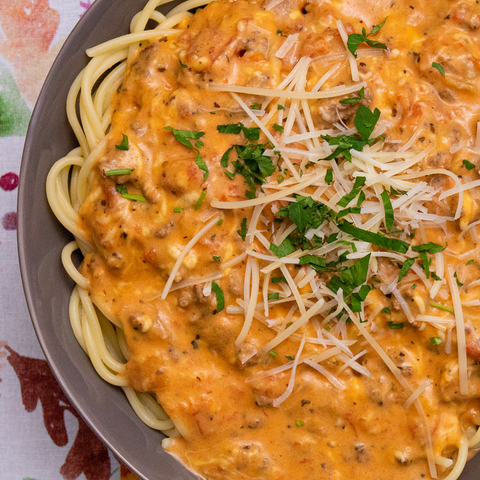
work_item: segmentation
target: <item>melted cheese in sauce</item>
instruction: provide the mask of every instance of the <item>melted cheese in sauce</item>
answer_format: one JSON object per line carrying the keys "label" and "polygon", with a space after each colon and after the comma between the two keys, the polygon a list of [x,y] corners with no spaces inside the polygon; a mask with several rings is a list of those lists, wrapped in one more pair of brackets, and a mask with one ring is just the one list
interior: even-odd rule
{"label": "melted cheese in sauce", "polygon": [[[287,390],[291,369],[267,377],[259,373],[279,366],[296,356],[302,335],[316,337],[313,323],[278,345],[270,355],[257,355],[276,333],[255,318],[243,344],[235,346],[245,315],[217,312],[216,296],[201,284],[175,290],[176,283],[222,273],[219,283],[229,307],[244,299],[245,261],[223,271],[221,265],[241,255],[248,246],[236,232],[245,217],[249,225],[253,208],[218,210],[210,207],[211,200],[244,201],[245,186],[240,175],[227,179],[219,159],[232,144],[244,144],[243,136],[218,133],[216,125],[246,122],[246,114],[229,93],[209,90],[209,83],[275,88],[303,56],[313,58],[305,86],[308,92],[333,65],[321,57],[346,51],[335,22],[341,20],[348,33],[368,31],[388,16],[385,26],[374,38],[387,44],[389,55],[363,54],[357,63],[361,81],[367,82],[364,104],[382,111],[382,119],[391,123],[385,138],[405,144],[419,128],[422,132],[412,147],[416,153],[435,143],[435,151],[422,160],[421,169],[447,169],[459,175],[464,183],[478,178],[477,169],[467,170],[461,161],[477,162],[479,152],[474,151],[477,123],[480,119],[480,6],[474,1],[348,1],[267,0],[263,2],[213,2],[181,25],[187,30],[162,41],[146,42],[130,65],[113,101],[115,109],[105,151],[95,170],[90,194],[80,210],[81,226],[95,250],[85,258],[81,273],[89,279],[89,292],[100,310],[122,321],[130,354],[127,369],[128,382],[137,390],[154,393],[183,436],[166,441],[166,449],[207,479],[412,479],[429,478],[425,449],[425,428],[415,408],[402,408],[412,392],[406,392],[354,325],[348,325],[349,348],[354,355],[366,350],[358,361],[372,376],[363,375],[349,367],[337,373],[347,359],[339,352],[320,364],[345,387],[338,389],[327,377],[304,363],[297,367],[292,394],[277,408],[272,403]],[[451,354],[445,353],[446,332],[429,324],[409,323],[396,296],[377,289],[370,293],[364,309],[370,332],[414,390],[426,380],[431,381],[420,397],[427,418],[435,456],[451,456],[480,410],[480,348],[478,307],[463,307],[467,342],[469,395],[460,395],[456,335],[453,330]],[[460,219],[440,226],[430,223],[416,232],[418,243],[435,242],[449,247],[443,253],[446,264],[454,267],[464,285],[460,291],[462,303],[480,298],[477,263],[465,266],[475,246],[469,234],[459,237],[460,231],[480,217],[478,189],[466,191]],[[359,104],[339,104],[337,98],[308,102],[316,130],[329,129],[341,119],[349,128]],[[413,273],[397,287],[413,316],[444,314],[430,305],[429,292]],[[181,145],[164,126],[204,133],[200,152],[210,171],[207,181],[195,162],[196,151]],[[224,222],[213,226],[185,256],[166,300],[160,298],[172,268],[185,245],[217,214]],[[454,217],[458,194],[442,202],[427,202],[428,213]],[[353,83],[346,59],[327,81],[326,88]],[[294,302],[270,305],[269,318],[283,324]],[[398,272],[395,259],[379,259],[379,277],[385,282]],[[424,180],[440,192],[455,186],[446,175],[432,175]],[[129,193],[145,196],[146,203],[128,201],[116,191],[116,183],[127,185]],[[282,59],[275,55],[287,35],[299,35]],[[321,345],[306,341],[302,355],[312,355],[325,351]],[[450,292],[444,283],[435,302],[451,305]],[[105,176],[106,171],[119,168],[134,169],[131,175]],[[129,151],[116,150],[124,133],[129,138]],[[254,95],[242,97],[247,106],[264,99]],[[274,221],[271,204],[262,213],[268,222]],[[286,266],[293,279],[305,267]],[[271,255],[256,239],[250,248]],[[405,323],[404,329],[389,329],[386,322]],[[310,282],[298,289],[303,296],[311,292]],[[445,67],[445,77],[431,65],[434,61]],[[194,209],[203,190],[207,193],[199,209]],[[431,345],[431,337],[442,337],[442,345]],[[449,470],[438,466],[441,479]],[[269,263],[258,259],[259,269]],[[281,133],[270,129],[277,141]],[[379,311],[388,306],[391,315]],[[284,276],[278,269],[271,276]]]}

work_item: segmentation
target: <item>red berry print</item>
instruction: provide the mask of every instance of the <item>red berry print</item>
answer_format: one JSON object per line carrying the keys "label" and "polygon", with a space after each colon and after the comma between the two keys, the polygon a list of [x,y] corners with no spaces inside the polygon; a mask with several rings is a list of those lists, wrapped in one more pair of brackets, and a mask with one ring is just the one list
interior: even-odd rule
{"label": "red berry print", "polygon": [[0,188],[1,188],[6,191],[11,191],[17,188],[19,179],[17,174],[12,172],[8,172],[0,177]]}

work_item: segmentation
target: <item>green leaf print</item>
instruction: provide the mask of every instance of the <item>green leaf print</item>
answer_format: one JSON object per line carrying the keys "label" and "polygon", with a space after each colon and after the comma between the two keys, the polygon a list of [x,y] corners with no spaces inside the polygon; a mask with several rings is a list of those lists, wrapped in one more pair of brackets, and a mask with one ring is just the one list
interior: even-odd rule
{"label": "green leaf print", "polygon": [[31,113],[25,102],[21,96],[12,74],[4,64],[0,62],[0,137],[15,136],[24,136],[26,133]]}

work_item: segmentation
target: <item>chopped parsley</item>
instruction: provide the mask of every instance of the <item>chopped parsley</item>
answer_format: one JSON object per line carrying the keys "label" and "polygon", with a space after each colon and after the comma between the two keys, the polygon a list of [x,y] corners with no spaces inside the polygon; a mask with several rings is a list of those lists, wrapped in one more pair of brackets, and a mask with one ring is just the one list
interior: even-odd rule
{"label": "chopped parsley", "polygon": [[295,424],[297,427],[301,427],[305,425],[305,422],[300,420],[297,420],[295,423]]}
{"label": "chopped parsley", "polygon": [[391,313],[391,312],[390,308],[386,307],[382,309],[381,312],[382,313],[390,315]]}
{"label": "chopped parsley", "polygon": [[[182,130],[174,129],[171,125],[163,128],[172,131],[176,140],[183,144],[185,146],[189,148],[194,149],[197,153],[195,160],[195,162],[199,168],[204,172],[204,181],[206,181],[209,175],[208,168],[205,162],[202,158],[198,149],[193,146],[190,140],[191,139],[199,140],[206,132],[195,132],[186,130]],[[203,142],[196,142],[196,147],[200,147],[203,146]]]}
{"label": "chopped parsley", "polygon": [[438,276],[438,275],[433,272],[431,272],[430,275],[435,281],[442,281],[442,278]]}
{"label": "chopped parsley", "polygon": [[223,310],[225,302],[224,301],[224,294],[222,290],[218,284],[214,281],[212,281],[212,289],[214,292],[216,296],[217,303],[217,307],[216,311],[217,313]]}
{"label": "chopped parsley", "polygon": [[269,293],[268,296],[268,300],[279,300],[279,292],[275,292],[277,293]]}
{"label": "chopped parsley", "polygon": [[333,169],[327,169],[324,180],[326,184],[331,185],[333,181]]}
{"label": "chopped parsley", "polygon": [[142,202],[146,202],[146,200],[144,196],[126,193],[122,193],[123,198],[136,201]]}
{"label": "chopped parsley", "polygon": [[182,68],[187,68],[188,66],[186,64],[182,63],[182,62],[179,58],[179,63]]}
{"label": "chopped parsley", "polygon": [[217,226],[218,226],[222,225],[224,220],[222,219],[221,219],[217,222]]}
{"label": "chopped parsley", "polygon": [[247,229],[247,219],[243,217],[240,228],[237,232],[239,234],[243,241],[245,241],[246,237]]}
{"label": "chopped parsley", "polygon": [[181,207],[177,207],[173,209],[174,213],[179,213],[183,212],[184,209]]}
{"label": "chopped parsley", "polygon": [[388,231],[391,231],[392,228],[394,223],[394,213],[391,201],[387,191],[385,189],[381,194],[381,196],[384,208],[385,218],[385,224]]}
{"label": "chopped parsley", "polygon": [[434,302],[430,302],[429,305],[434,308],[441,310],[446,311],[453,314],[454,312],[454,310],[453,309],[448,307]]}
{"label": "chopped parsley", "polygon": [[124,134],[122,134],[122,140],[120,144],[115,146],[116,149],[121,150],[128,151],[129,149],[129,145],[128,136]]}
{"label": "chopped parsley", "polygon": [[275,123],[272,127],[273,129],[282,133],[284,132],[284,127],[279,125]]}
{"label": "chopped parsley", "polygon": [[386,17],[383,22],[373,27],[370,33],[367,35],[365,28],[362,28],[362,34],[355,33],[348,36],[347,45],[349,51],[353,54],[356,59],[357,56],[356,51],[361,43],[365,43],[371,47],[383,49],[388,50],[387,46],[383,43],[371,39],[368,37],[375,35],[384,25],[387,19]]}
{"label": "chopped parsley", "polygon": [[261,105],[259,103],[255,102],[254,104],[250,105],[250,109],[255,110],[261,110]]}
{"label": "chopped parsley", "polygon": [[333,136],[327,135],[322,135],[321,138],[329,143],[329,145],[336,145],[337,147],[334,152],[322,160],[332,160],[342,155],[347,161],[351,162],[352,158],[350,150],[362,151],[363,147],[367,145],[372,145],[379,137],[370,138],[371,135],[380,117],[381,112],[376,108],[373,112],[368,108],[360,104],[356,113],[354,121],[358,134]]}
{"label": "chopped parsley", "polygon": [[194,208],[196,211],[199,210],[205,197],[207,193],[206,190],[203,190],[194,207]]}
{"label": "chopped parsley", "polygon": [[280,283],[288,283],[285,277],[272,277],[271,279],[271,283],[275,284]]}
{"label": "chopped parsley", "polygon": [[219,256],[213,256],[212,258],[214,261],[219,262],[221,261],[221,257]]}
{"label": "chopped parsley", "polygon": [[436,69],[440,72],[443,77],[445,77],[445,70],[443,66],[439,63],[433,62],[432,65],[432,67]]}
{"label": "chopped parsley", "polygon": [[469,161],[465,159],[462,162],[464,167],[469,171],[475,168],[475,165]]}
{"label": "chopped parsley", "polygon": [[458,278],[457,273],[456,271],[454,274],[454,276],[456,280],[457,285],[461,287],[462,285],[463,287],[464,283],[461,283]]}
{"label": "chopped parsley", "polygon": [[401,240],[389,238],[379,233],[375,233],[364,230],[346,222],[338,223],[338,228],[343,231],[362,241],[365,241],[392,251],[404,254],[408,251],[409,245],[408,243]]}
{"label": "chopped parsley", "polygon": [[346,207],[360,192],[365,184],[367,178],[363,176],[359,176],[355,178],[355,180],[354,185],[350,193],[347,194],[340,199],[336,204],[342,207]]}
{"label": "chopped parsley", "polygon": [[286,358],[291,361],[292,361],[296,358],[294,356],[286,355]]}
{"label": "chopped parsley", "polygon": [[243,133],[245,138],[250,141],[258,141],[260,134],[260,128],[256,127],[248,128],[244,126],[240,121],[239,123],[235,124],[218,125],[216,130],[220,133],[227,134],[238,134]]}
{"label": "chopped parsley", "polygon": [[360,259],[352,266],[341,272],[340,276],[334,275],[326,286],[336,294],[340,288],[342,288],[344,297],[350,295],[354,289],[362,285],[366,282],[371,254],[369,254]]}
{"label": "chopped parsley", "polygon": [[278,354],[274,351],[273,350],[268,353],[273,357],[276,358],[278,357]]}
{"label": "chopped parsley", "polygon": [[431,344],[434,345],[439,345],[443,343],[441,337],[431,337],[430,340]]}
{"label": "chopped parsley", "polygon": [[108,170],[106,173],[107,176],[122,175],[128,175],[132,173],[134,169],[130,169],[126,168],[127,169],[116,169]]}
{"label": "chopped parsley", "polygon": [[283,105],[279,104],[277,106],[277,110],[284,110],[285,107]]}
{"label": "chopped parsley", "polygon": [[359,96],[357,97],[351,97],[340,100],[339,103],[344,104],[349,104],[358,102],[365,98],[365,87],[361,87],[363,88],[359,91]]}
{"label": "chopped parsley", "polygon": [[470,260],[466,263],[466,265],[470,265],[476,262],[475,261],[475,260],[472,259]]}
{"label": "chopped parsley", "polygon": [[402,329],[404,328],[404,324],[402,323],[397,323],[389,321],[388,320],[387,324],[390,329]]}
{"label": "chopped parsley", "polygon": [[403,264],[401,268],[399,273],[398,282],[400,282],[407,274],[412,267],[418,257],[414,257],[406,260]]}

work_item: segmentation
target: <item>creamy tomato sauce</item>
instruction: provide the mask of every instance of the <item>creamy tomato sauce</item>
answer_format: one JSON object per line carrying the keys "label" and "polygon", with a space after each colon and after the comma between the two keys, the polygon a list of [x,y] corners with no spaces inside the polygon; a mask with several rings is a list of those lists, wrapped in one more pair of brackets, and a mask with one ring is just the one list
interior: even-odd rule
{"label": "creamy tomato sauce", "polygon": [[[341,105],[338,98],[309,100],[315,130],[329,130],[339,123],[351,128],[360,104],[379,111],[387,125],[385,151],[395,151],[420,132],[409,147],[415,154],[434,144],[432,151],[408,173],[441,168],[455,173],[464,183],[478,179],[478,155],[475,151],[476,128],[480,118],[480,8],[477,1],[360,1],[213,1],[180,26],[186,30],[161,41],[145,42],[131,63],[113,101],[114,113],[104,152],[91,180],[91,191],[80,211],[81,226],[95,250],[86,256],[81,271],[89,280],[89,293],[100,310],[123,325],[130,357],[126,367],[129,384],[139,391],[153,392],[182,435],[165,442],[166,450],[207,479],[430,479],[426,456],[426,431],[417,409],[403,407],[410,395],[353,323],[347,324],[343,339],[354,356],[366,349],[358,362],[371,376],[348,367],[339,372],[346,361],[342,351],[320,363],[344,388],[304,363],[297,367],[292,394],[277,408],[272,403],[286,391],[292,369],[266,376],[261,373],[295,359],[301,339],[318,336],[311,321],[268,353],[260,353],[277,332],[256,318],[240,347],[235,345],[246,316],[218,309],[218,296],[201,284],[175,289],[178,284],[217,273],[227,308],[244,300],[246,259],[230,268],[221,267],[248,249],[272,255],[257,239],[249,246],[238,232],[244,218],[249,226],[253,208],[215,209],[210,201],[245,201],[244,176],[227,177],[220,159],[231,146],[248,144],[242,134],[219,133],[217,126],[242,122],[252,128],[243,109],[228,92],[212,91],[210,84],[226,84],[275,89],[302,57],[312,58],[306,85],[307,92],[336,64],[340,65],[322,88],[353,84],[347,57],[329,61],[324,56],[347,51],[335,23],[341,20],[348,34],[370,30],[388,17],[380,31],[370,38],[386,44],[389,51],[372,53],[364,42],[357,63],[361,80],[366,82],[363,100]],[[364,303],[365,326],[414,391],[426,379],[431,384],[420,396],[433,444],[433,455],[455,459],[459,444],[480,414],[480,372],[479,307],[471,302],[480,298],[478,262],[475,238],[460,232],[479,219],[479,189],[465,191],[460,219],[413,228],[407,240],[413,245],[433,242],[444,246],[445,272],[450,264],[458,274],[465,326],[469,385],[468,396],[460,393],[456,330],[416,321],[418,314],[453,318],[451,292],[445,281],[434,301],[451,310],[434,308],[428,290],[412,270],[397,286],[414,319],[408,319],[396,296],[373,287]],[[420,178],[438,192],[425,205],[425,213],[454,218],[458,194],[439,201],[437,196],[456,184],[444,173]],[[190,240],[217,215],[220,221],[188,252],[165,299],[160,297],[178,256]],[[378,258],[377,283],[387,284],[399,271],[398,262],[391,258]],[[270,305],[269,318],[281,326],[284,318],[299,319],[298,310],[291,314],[292,301]],[[268,239],[276,212],[288,203],[277,201],[263,209],[264,222],[257,225]],[[181,144],[166,127],[205,134],[191,141],[193,149]],[[274,55],[289,35],[298,34],[296,42],[282,59]],[[306,340],[302,355],[321,353],[326,347]],[[145,202],[123,198],[117,186],[124,185],[130,194],[144,196]],[[264,96],[240,95],[246,105],[262,104]],[[274,170],[273,183],[291,178],[291,173]],[[294,279],[306,266],[287,264],[288,271]],[[106,171],[132,168],[131,174],[107,176]],[[198,154],[208,166],[208,179],[195,160]],[[317,273],[316,281],[327,283],[333,273]],[[129,150],[118,150],[123,134],[128,137]],[[311,282],[298,289],[302,296],[312,292]],[[444,478],[450,469],[437,465],[439,477]],[[270,133],[279,140],[282,132],[269,126]],[[450,329],[451,353],[445,350]],[[262,132],[257,143],[269,142]],[[271,277],[285,277],[278,268]],[[431,66],[440,63],[446,74]],[[258,259],[260,270],[269,263]],[[283,293],[278,283],[272,291]],[[439,258],[432,255],[432,268]],[[266,275],[260,273],[260,288]]]}

